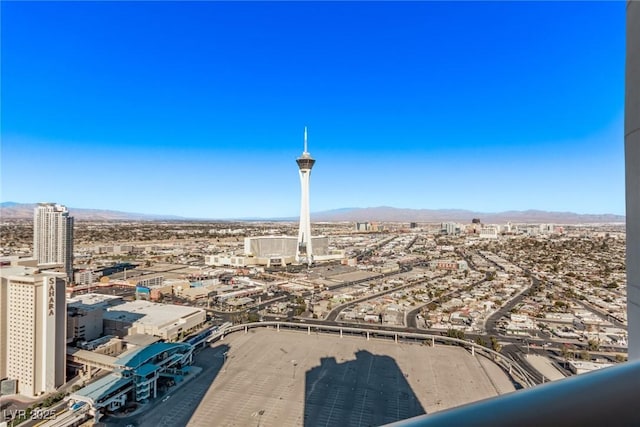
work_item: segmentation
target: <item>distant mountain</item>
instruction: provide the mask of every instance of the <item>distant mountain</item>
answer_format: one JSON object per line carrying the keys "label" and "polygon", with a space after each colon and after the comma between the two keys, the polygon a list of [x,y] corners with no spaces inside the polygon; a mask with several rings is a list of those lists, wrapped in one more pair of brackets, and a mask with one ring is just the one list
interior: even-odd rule
{"label": "distant mountain", "polygon": [[[229,220],[253,222],[254,221],[268,221],[285,222],[298,221],[300,216],[296,215],[295,216],[279,217],[247,217],[233,218]],[[316,220],[316,215],[331,214],[329,215],[339,216],[342,214],[346,214],[350,212],[360,208],[341,208],[335,209],[329,211],[325,211],[316,213],[311,213],[312,220]],[[336,220],[326,220],[329,221],[343,221],[338,219]],[[317,221],[325,221],[322,219],[317,219]]]}
{"label": "distant mountain", "polygon": [[455,222],[469,223],[474,218],[478,218],[484,223],[505,223],[510,221],[514,223],[543,223],[566,224],[591,223],[625,223],[625,217],[621,215],[609,214],[579,214],[571,212],[552,212],[537,210],[511,211],[492,213],[480,212],[458,209],[441,209],[437,210],[423,209],[404,209],[385,206],[380,207],[339,209],[313,213],[311,215],[313,221],[376,221],[399,222],[429,222],[433,223],[450,221]]}
{"label": "distant mountain", "polygon": [[8,202],[4,202],[0,203],[0,208],[9,207],[13,207],[21,204],[18,203],[9,201]]}
{"label": "distant mountain", "polygon": [[[167,215],[152,215],[108,210],[88,209],[76,208],[68,207],[70,214],[77,220],[173,220],[186,219],[182,217]],[[0,205],[0,219],[4,220],[11,219],[32,219],[34,214],[34,208],[38,205],[35,203],[2,202]]]}
{"label": "distant mountain", "polygon": [[[405,209],[386,206],[366,208],[344,208],[312,213],[311,217],[313,221],[337,222],[342,221],[374,221],[397,222],[426,222],[433,223],[450,221],[455,222],[469,223],[474,218],[478,218],[485,224],[510,222],[517,223],[543,223],[566,224],[591,223],[625,223],[625,217],[621,215],[607,214],[580,214],[569,212],[552,212],[536,210],[498,212],[499,213],[485,213],[459,209],[441,209],[437,210],[423,209]],[[167,215],[154,215],[105,210],[74,208],[69,207],[70,214],[79,220],[195,220],[190,218]],[[37,204],[27,204],[12,202],[1,202],[0,207],[0,219],[33,219],[33,211]],[[235,220],[242,221],[298,221],[298,216],[291,217],[269,218],[248,217]]]}

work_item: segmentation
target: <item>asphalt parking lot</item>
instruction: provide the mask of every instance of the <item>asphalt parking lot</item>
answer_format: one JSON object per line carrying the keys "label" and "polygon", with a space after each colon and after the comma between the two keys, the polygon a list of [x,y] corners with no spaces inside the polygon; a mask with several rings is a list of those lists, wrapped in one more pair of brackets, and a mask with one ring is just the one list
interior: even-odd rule
{"label": "asphalt parking lot", "polygon": [[[180,426],[187,412],[192,411],[188,426],[257,426],[360,426],[379,425],[425,413],[429,413],[496,395],[513,389],[506,375],[489,363],[483,363],[458,346],[427,346],[361,338],[288,331],[277,332],[272,329],[256,329],[246,333],[231,334],[214,346],[228,346],[225,362],[204,394],[198,379],[194,380],[193,396],[185,403],[173,397],[161,406],[167,421]],[[220,363],[220,352],[215,349],[207,349],[199,356],[200,362],[211,354],[211,363]],[[139,425],[171,425],[145,422]],[[172,411],[180,415],[173,418]]]}

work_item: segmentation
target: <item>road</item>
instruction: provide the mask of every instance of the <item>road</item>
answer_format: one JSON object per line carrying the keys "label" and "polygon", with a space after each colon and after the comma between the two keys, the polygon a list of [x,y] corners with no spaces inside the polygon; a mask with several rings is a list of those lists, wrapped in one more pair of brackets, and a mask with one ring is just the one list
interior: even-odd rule
{"label": "road", "polygon": [[536,276],[531,275],[531,279],[532,281],[531,285],[517,296],[511,300],[501,308],[499,309],[486,320],[485,324],[485,328],[488,335],[492,335],[496,336],[500,335],[496,325],[500,318],[506,315],[518,304],[526,297],[528,290],[539,285],[540,281]]}
{"label": "road", "polygon": [[389,238],[384,240],[373,247],[368,249],[364,251],[356,257],[358,262],[360,262],[371,255],[375,251],[399,237],[400,236],[393,236]]}
{"label": "road", "polygon": [[578,304],[583,306],[587,310],[601,318],[605,319],[610,322],[615,326],[622,329],[627,330],[627,325],[619,321],[619,320],[603,310],[597,307],[586,301],[573,298],[573,301]]}
{"label": "road", "polygon": [[[275,302],[286,300],[293,296],[287,292],[286,294],[263,302],[259,304],[254,304],[244,310],[230,312],[213,309],[206,309],[210,312],[226,321],[233,321],[233,316],[239,314],[246,312],[256,312]],[[408,265],[402,265],[399,271],[384,273],[362,279],[340,283],[335,285],[326,287],[327,290],[334,290],[342,288],[372,281],[400,274],[406,273],[412,270],[412,267]],[[316,291],[307,291],[300,294],[303,298],[311,296]]]}
{"label": "road", "polygon": [[533,366],[529,364],[524,353],[520,347],[516,344],[509,344],[502,347],[501,353],[506,357],[516,362],[522,368],[526,371],[529,376],[533,379],[536,384],[540,384],[544,382],[544,379],[542,374],[536,370]]}
{"label": "road", "polygon": [[440,275],[429,279],[425,279],[419,280],[402,285],[394,288],[361,298],[357,299],[341,305],[335,308],[324,318],[328,321],[335,321],[340,312],[350,306],[366,301],[407,288],[415,286],[426,282],[432,280],[442,277],[444,275]]}
{"label": "road", "polygon": [[[584,299],[574,298],[570,298],[573,302],[584,307],[588,311],[603,319],[605,319],[611,323],[615,326],[622,329],[627,329],[627,325],[618,319],[601,308],[595,305]],[[553,284],[566,291],[570,290],[570,286],[561,282],[556,281],[552,281]]]}

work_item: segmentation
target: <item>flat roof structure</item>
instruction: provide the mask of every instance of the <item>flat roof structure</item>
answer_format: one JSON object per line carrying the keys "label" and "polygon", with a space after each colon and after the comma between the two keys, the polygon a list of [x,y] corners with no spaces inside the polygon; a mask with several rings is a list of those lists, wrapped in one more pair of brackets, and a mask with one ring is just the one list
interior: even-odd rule
{"label": "flat roof structure", "polygon": [[191,347],[189,344],[176,343],[157,342],[146,347],[134,350],[123,355],[115,361],[116,365],[122,368],[131,368],[136,369],[140,367],[150,360],[165,352],[185,351],[186,352],[190,351]]}
{"label": "flat roof structure", "polygon": [[107,308],[103,316],[105,320],[110,320],[134,324],[138,330],[147,329],[161,328],[179,325],[182,320],[201,313],[204,321],[205,314],[204,310],[197,308],[186,306],[162,304],[155,303],[143,300],[137,300],[128,302]]}
{"label": "flat roof structure", "polygon": [[104,294],[89,293],[78,295],[72,298],[67,298],[67,307],[75,307],[83,309],[92,309],[99,308],[106,309],[109,307],[122,302],[122,297]]}
{"label": "flat roof structure", "polygon": [[131,334],[123,338],[123,341],[130,345],[139,347],[143,346],[147,346],[154,343],[159,341],[160,338],[144,334]]}
{"label": "flat roof structure", "polygon": [[[124,302],[117,300],[117,304],[105,306],[102,314],[104,334],[124,337],[131,335],[141,334],[155,336],[165,340],[172,341],[179,340],[181,336],[192,332],[201,326],[206,320],[206,314],[205,310],[193,307],[155,303],[143,300]],[[75,304],[84,304],[80,301]]]}
{"label": "flat roof structure", "polygon": [[[216,343],[214,347],[229,346],[224,365],[199,403],[187,425],[193,427],[216,425],[312,426],[319,425],[359,426],[380,425],[425,413],[430,413],[515,390],[507,375],[490,361],[478,355],[474,356],[461,347],[440,345],[432,347],[417,343],[395,343],[391,340],[375,339],[368,340],[361,336],[334,335],[260,328],[231,334]],[[182,403],[179,395],[163,404],[163,411],[170,415]],[[139,426],[153,426],[151,419]],[[490,364],[497,369],[486,369]]]}
{"label": "flat roof structure", "polygon": [[117,358],[109,355],[101,354],[96,352],[84,350],[73,347],[67,346],[67,357],[69,358],[76,359],[79,363],[83,363],[90,364],[93,366],[109,369],[110,366],[111,370],[116,364]]}
{"label": "flat roof structure", "polygon": [[104,319],[121,320],[126,320],[155,326],[168,324],[179,318],[186,317],[196,312],[202,311],[201,309],[185,306],[161,304],[151,302],[143,300],[136,300],[123,303],[109,308],[104,315]]}
{"label": "flat roof structure", "polygon": [[234,306],[243,306],[252,303],[254,300],[252,298],[246,297],[242,297],[244,298],[239,298],[230,300],[226,302],[227,305]]}
{"label": "flat roof structure", "polygon": [[35,274],[40,270],[34,267],[22,266],[2,266],[0,269],[0,276],[4,277],[15,276],[27,276]]}
{"label": "flat roof structure", "polygon": [[107,396],[118,391],[132,382],[131,378],[125,378],[117,373],[111,373],[91,383],[74,393],[71,397],[72,399],[86,401],[94,405]]}

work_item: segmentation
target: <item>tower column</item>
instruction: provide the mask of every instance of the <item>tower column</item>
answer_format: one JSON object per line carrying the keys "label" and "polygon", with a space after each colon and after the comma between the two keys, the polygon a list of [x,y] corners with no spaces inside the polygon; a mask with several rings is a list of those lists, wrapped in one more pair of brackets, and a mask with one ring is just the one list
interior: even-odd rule
{"label": "tower column", "polygon": [[301,186],[301,204],[299,230],[296,251],[296,262],[306,262],[310,265],[313,261],[313,255],[310,216],[309,199],[309,193],[310,173],[315,161],[310,155],[307,150],[307,130],[305,126],[304,135],[304,150],[302,154],[297,160],[299,171]]}

